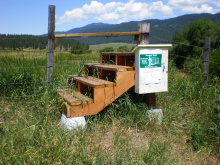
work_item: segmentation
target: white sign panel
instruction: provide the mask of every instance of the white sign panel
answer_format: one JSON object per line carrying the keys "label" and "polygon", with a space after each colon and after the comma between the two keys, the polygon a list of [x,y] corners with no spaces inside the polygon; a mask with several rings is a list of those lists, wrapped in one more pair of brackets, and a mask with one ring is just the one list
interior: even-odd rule
{"label": "white sign panel", "polygon": [[155,49],[151,50],[145,50],[147,51],[143,54],[140,54],[140,61],[139,78],[139,84],[153,84],[151,83],[157,84],[161,82],[162,74],[162,69],[161,71],[162,63],[162,50],[158,49]]}
{"label": "white sign panel", "polygon": [[164,92],[168,91],[168,48],[172,46],[173,45],[167,44],[150,44],[146,45],[139,45],[132,51],[135,52],[135,92],[140,94],[151,93],[160,92]]}

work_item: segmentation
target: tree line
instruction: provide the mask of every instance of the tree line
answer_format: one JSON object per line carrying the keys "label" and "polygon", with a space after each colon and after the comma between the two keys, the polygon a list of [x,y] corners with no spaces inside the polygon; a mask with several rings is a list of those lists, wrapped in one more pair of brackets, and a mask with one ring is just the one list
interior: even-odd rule
{"label": "tree line", "polygon": [[[9,35],[4,34],[0,34],[0,50],[21,50],[26,48],[41,49],[46,49],[48,40],[48,38],[47,36],[43,36],[25,35],[13,35],[7,34]],[[58,42],[55,46],[55,48],[67,50],[68,49],[75,45],[81,45],[87,48],[90,46],[87,44],[81,43],[80,41],[70,38],[60,38],[59,37]]]}

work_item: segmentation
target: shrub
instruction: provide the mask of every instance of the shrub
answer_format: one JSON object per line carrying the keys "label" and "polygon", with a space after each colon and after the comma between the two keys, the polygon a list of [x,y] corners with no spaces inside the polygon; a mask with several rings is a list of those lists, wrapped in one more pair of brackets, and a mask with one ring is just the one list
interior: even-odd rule
{"label": "shrub", "polygon": [[86,51],[86,47],[82,45],[74,45],[73,47],[72,45],[70,52],[73,54],[82,54],[85,49]]}
{"label": "shrub", "polygon": [[105,47],[104,49],[100,50],[100,53],[105,52],[114,52],[114,51],[113,47]]}
{"label": "shrub", "polygon": [[126,46],[121,46],[116,50],[119,52],[129,52],[129,50],[127,46],[125,45]]}

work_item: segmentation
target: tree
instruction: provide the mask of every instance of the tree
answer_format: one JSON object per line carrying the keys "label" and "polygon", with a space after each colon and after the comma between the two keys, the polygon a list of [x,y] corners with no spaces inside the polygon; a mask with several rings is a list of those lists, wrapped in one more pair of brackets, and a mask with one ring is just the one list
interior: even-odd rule
{"label": "tree", "polygon": [[75,45],[74,44],[71,48],[70,52],[74,54],[82,54],[86,49],[87,48],[83,45],[79,44]]}
{"label": "tree", "polygon": [[196,22],[193,22],[183,28],[180,32],[176,33],[173,37],[173,41],[178,44],[177,45],[176,44],[171,52],[175,54],[180,56],[175,56],[174,61],[175,62],[177,67],[182,67],[184,63],[186,58],[183,57],[192,57],[198,59],[203,59],[203,53],[204,41],[205,37],[211,37],[211,48],[213,49],[217,49],[220,45],[220,23],[218,22],[216,23],[210,20],[204,19],[203,19]]}
{"label": "tree", "polygon": [[100,53],[105,52],[114,52],[114,51],[113,47],[105,47],[104,49],[100,50]]}
{"label": "tree", "polygon": [[129,52],[129,50],[126,44],[125,46],[121,46],[116,50],[119,52]]}

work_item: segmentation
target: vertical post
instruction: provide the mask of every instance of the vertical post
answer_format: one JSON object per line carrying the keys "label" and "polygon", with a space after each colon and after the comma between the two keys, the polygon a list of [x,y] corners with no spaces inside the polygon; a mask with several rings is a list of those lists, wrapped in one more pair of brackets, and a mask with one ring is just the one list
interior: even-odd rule
{"label": "vertical post", "polygon": [[53,53],[54,43],[54,39],[55,23],[55,6],[53,5],[49,5],[49,11],[48,28],[48,41],[47,58],[47,82],[49,83],[51,80],[53,72],[53,58],[54,54]]}
{"label": "vertical post", "polygon": [[203,74],[204,78],[203,87],[206,88],[208,83],[209,67],[209,61],[210,51],[211,43],[211,39],[210,37],[206,37],[205,39],[204,48],[204,55],[203,66],[204,64],[203,69]]}
{"label": "vertical post", "polygon": [[138,24],[139,28],[139,32],[141,32],[141,42],[140,40],[138,44],[140,45],[149,44],[149,37],[150,27],[150,23],[140,23]]}
{"label": "vertical post", "polygon": [[[140,23],[138,24],[139,28],[139,32],[141,32],[140,39],[141,40],[137,43],[140,45],[144,45],[149,44],[149,37],[150,27],[150,23]],[[156,98],[155,93],[149,93],[145,95],[146,99],[146,103],[148,107],[156,107]]]}

